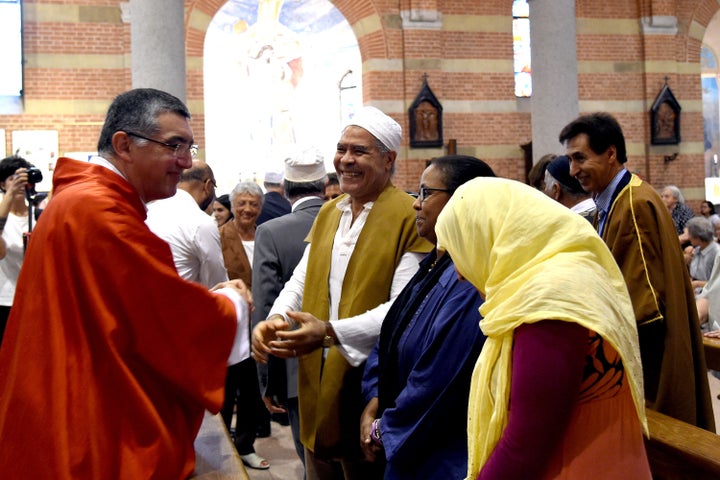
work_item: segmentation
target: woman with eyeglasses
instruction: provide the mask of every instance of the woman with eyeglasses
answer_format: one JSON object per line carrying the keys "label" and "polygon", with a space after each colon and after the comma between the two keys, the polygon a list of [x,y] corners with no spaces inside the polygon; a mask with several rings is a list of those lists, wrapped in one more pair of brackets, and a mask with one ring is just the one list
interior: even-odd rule
{"label": "woman with eyeglasses", "polygon": [[[467,464],[466,414],[471,371],[485,339],[478,328],[480,297],[470,283],[459,281],[455,274],[452,259],[434,249],[420,264],[418,271],[394,302],[383,323],[380,337],[366,365],[362,390],[367,404],[361,419],[361,444],[368,460],[385,457],[386,462],[385,479],[446,478],[463,478]],[[437,217],[457,187],[476,176],[494,176],[492,169],[482,161],[469,156],[445,156],[433,160],[422,174],[419,195],[414,204],[418,235],[436,243],[434,228]]]}

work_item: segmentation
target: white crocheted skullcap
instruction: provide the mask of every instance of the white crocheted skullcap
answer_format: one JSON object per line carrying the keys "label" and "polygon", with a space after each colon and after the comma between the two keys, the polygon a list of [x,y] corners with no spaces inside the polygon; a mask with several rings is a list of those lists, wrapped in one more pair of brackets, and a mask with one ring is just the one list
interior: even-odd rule
{"label": "white crocheted skullcap", "polygon": [[283,173],[279,171],[267,171],[264,176],[264,181],[265,183],[274,184],[278,184],[282,183],[283,177]]}
{"label": "white crocheted skullcap", "polygon": [[290,155],[285,160],[284,179],[293,182],[311,182],[319,180],[325,177],[326,173],[323,155],[317,147],[310,147]]}
{"label": "white crocheted skullcap", "polygon": [[375,107],[369,106],[364,106],[358,110],[350,120],[345,127],[350,126],[358,126],[368,131],[386,147],[392,151],[397,151],[400,145],[402,133],[402,128],[398,122]]}

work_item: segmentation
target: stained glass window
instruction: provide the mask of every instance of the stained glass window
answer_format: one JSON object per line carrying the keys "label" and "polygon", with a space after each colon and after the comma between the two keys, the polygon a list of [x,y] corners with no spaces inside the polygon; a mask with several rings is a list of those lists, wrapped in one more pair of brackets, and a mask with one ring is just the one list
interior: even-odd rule
{"label": "stained glass window", "polygon": [[[715,52],[703,43],[700,56],[701,65],[702,106],[703,116],[705,159],[705,177],[718,177],[718,170],[717,159],[720,152],[720,98],[718,86],[718,79],[720,75],[718,71],[718,61]],[[715,193],[706,186],[706,198],[715,198]]]}
{"label": "stained glass window", "polygon": [[[362,86],[363,65],[357,38],[348,21],[330,0],[230,0],[216,13],[206,32],[204,64],[205,158],[211,162],[218,184],[218,191],[230,191],[238,181],[262,179],[266,171],[283,171],[283,159],[311,146],[320,148],[325,158],[327,171],[331,171],[339,132],[357,108],[363,105]],[[243,155],[237,155],[239,145]]]}
{"label": "stained glass window", "polygon": [[21,0],[0,0],[0,46],[0,64],[3,68],[0,78],[0,111],[7,113],[5,104],[18,102],[21,95],[23,82],[22,75],[22,37],[21,14]]}
{"label": "stained glass window", "polygon": [[0,77],[0,95],[19,95],[22,88],[22,66],[21,43],[20,3],[19,0],[10,1],[8,0],[2,0],[0,3],[0,41],[3,45],[1,57],[4,72]]}
{"label": "stained glass window", "polygon": [[532,92],[531,65],[531,53],[529,10],[528,0],[514,0],[512,9],[513,17],[513,42],[514,64],[515,86],[515,95],[518,97],[530,97]]}

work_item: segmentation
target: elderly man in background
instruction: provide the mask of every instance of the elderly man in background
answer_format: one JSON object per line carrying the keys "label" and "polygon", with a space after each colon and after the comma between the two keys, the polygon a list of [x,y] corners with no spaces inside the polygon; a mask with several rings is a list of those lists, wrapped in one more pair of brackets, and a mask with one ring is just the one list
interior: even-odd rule
{"label": "elderly man in background", "polygon": [[714,236],[715,229],[710,220],[704,217],[693,217],[685,224],[684,233],[691,245],[685,248],[685,257],[688,264],[692,285],[696,294],[699,294],[711,276],[715,259],[720,252],[720,245],[715,241]]}
{"label": "elderly man in background", "polygon": [[[360,389],[364,362],[378,337],[382,321],[392,301],[417,270],[420,259],[432,249],[432,245],[417,236],[412,197],[392,185],[391,179],[401,138],[401,127],[397,122],[374,107],[360,109],[343,131],[337,146],[334,163],[344,195],[326,203],[319,212],[308,238],[310,244],[292,276],[271,309],[269,318],[256,326],[253,333],[253,352],[258,360],[266,361],[269,354],[285,358],[300,356],[298,379],[302,442],[305,448],[307,479],[333,479],[337,468],[342,468],[345,478],[371,479],[382,477],[382,467],[364,460],[360,445],[359,419],[364,405]],[[286,331],[290,326],[287,320],[300,326],[295,331]]]}
{"label": "elderly man in background", "polygon": [[205,211],[215,198],[215,179],[211,169],[204,161],[194,160],[191,168],[182,172],[176,193],[173,197],[154,201],[149,203],[146,223],[151,230],[170,245],[176,267],[181,277],[201,284],[209,288],[228,280],[223,258],[219,233],[217,223]]}
{"label": "elderly man in background", "polygon": [[611,251],[625,279],[631,298],[638,330],[647,406],[652,409],[707,430],[714,431],[714,421],[698,314],[688,272],[670,214],[655,189],[625,168],[627,160],[625,140],[622,129],[616,119],[607,113],[595,113],[581,116],[564,127],[559,136],[559,141],[566,146],[566,153],[571,159],[570,174],[578,179],[584,190],[592,193],[598,209],[597,230]]}
{"label": "elderly man in background", "polygon": [[262,208],[260,214],[257,218],[256,225],[260,225],[271,219],[290,213],[291,209],[290,203],[285,197],[285,193],[283,189],[283,176],[282,172],[269,171],[265,174],[263,185],[266,191],[262,204]]}
{"label": "elderly man in background", "polygon": [[712,272],[710,277],[696,298],[696,304],[698,311],[699,321],[701,326],[704,331],[720,331],[720,255],[715,257],[713,265]]}
{"label": "elderly man in background", "polygon": [[[256,245],[252,269],[255,309],[252,314],[253,327],[267,317],[273,304],[286,282],[290,279],[306,248],[305,239],[323,203],[326,175],[323,157],[319,150],[310,148],[285,159],[284,190],[292,205],[292,213],[269,221],[258,227],[256,233]],[[304,464],[304,452],[300,438],[300,430],[297,385],[298,358],[282,359],[271,355],[267,365],[259,364],[260,378],[267,378],[263,401],[270,412],[276,414],[287,414],[292,433],[296,451]]]}
{"label": "elderly man in background", "polygon": [[584,191],[578,181],[574,177],[570,176],[570,160],[567,156],[563,155],[555,158],[546,167],[544,183],[545,183],[544,193],[558,202],[589,221],[592,225],[594,223],[597,210],[594,202],[588,193]]}
{"label": "elderly man in background", "polygon": [[6,439],[0,452],[0,478],[187,478],[193,474],[195,461],[193,442],[206,409],[217,413],[222,403],[225,371],[239,315],[247,317],[249,294],[241,282],[228,282],[216,292],[178,277],[169,246],[145,226],[145,203],[174,195],[182,171],[190,167],[196,148],[186,106],[174,96],[154,89],[135,89],[118,96],[110,107],[98,141],[98,156],[85,163],[61,157],[54,173],[54,195],[32,234],[0,358],[0,438]]}

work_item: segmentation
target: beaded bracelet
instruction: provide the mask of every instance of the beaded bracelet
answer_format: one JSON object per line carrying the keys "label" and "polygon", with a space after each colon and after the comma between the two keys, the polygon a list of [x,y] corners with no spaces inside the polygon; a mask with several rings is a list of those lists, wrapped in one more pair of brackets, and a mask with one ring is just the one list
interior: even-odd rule
{"label": "beaded bracelet", "polygon": [[378,445],[382,446],[383,444],[380,428],[380,418],[373,420],[370,435],[372,441]]}

